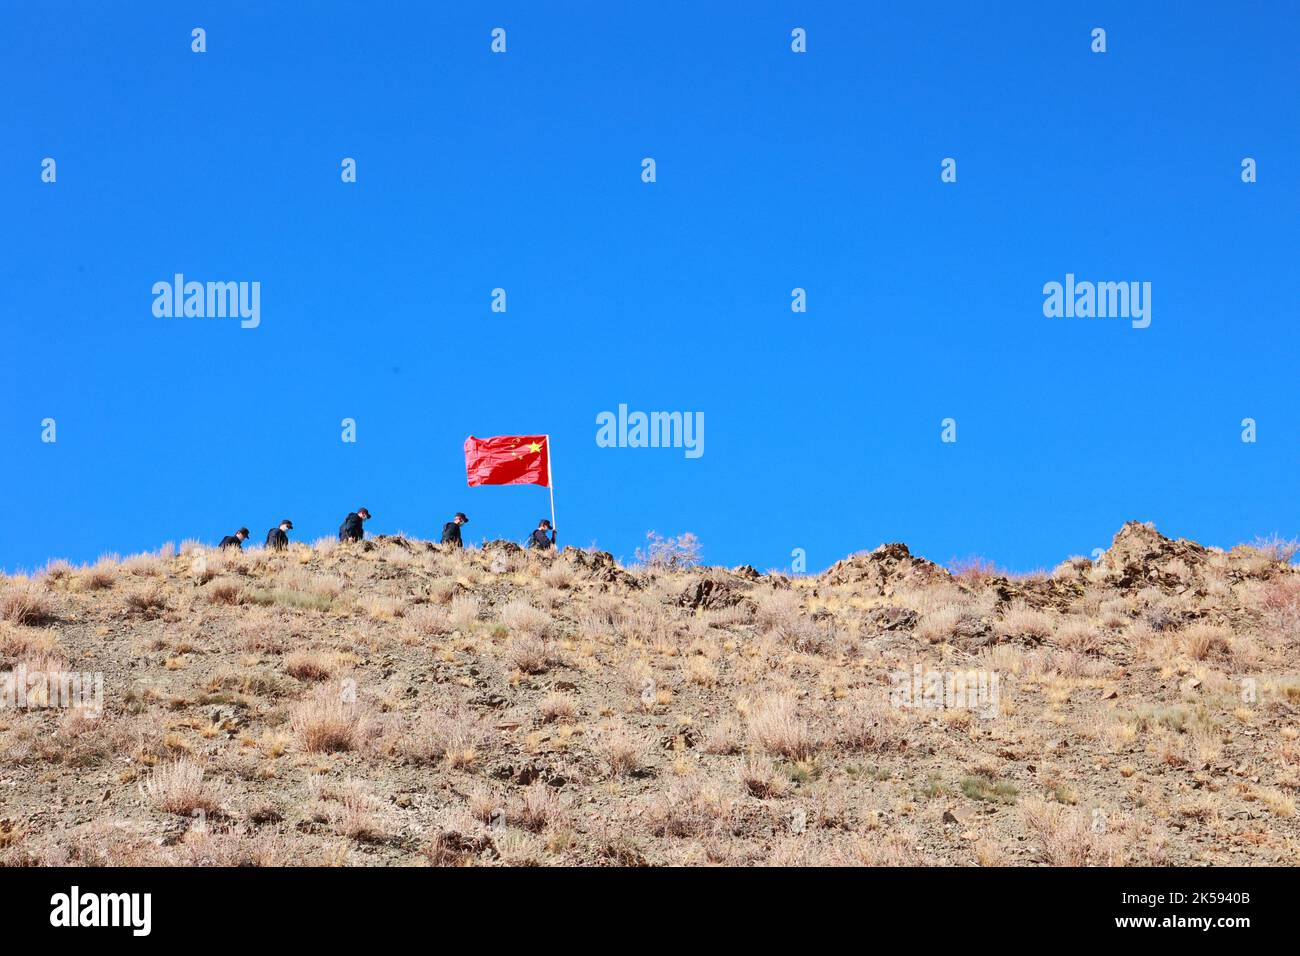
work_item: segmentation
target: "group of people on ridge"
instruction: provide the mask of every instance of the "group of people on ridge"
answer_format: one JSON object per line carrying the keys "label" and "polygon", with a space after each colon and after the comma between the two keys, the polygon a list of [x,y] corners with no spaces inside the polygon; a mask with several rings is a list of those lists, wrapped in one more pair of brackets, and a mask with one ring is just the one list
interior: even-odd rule
{"label": "group of people on ridge", "polygon": [[[339,542],[357,542],[364,538],[363,523],[371,517],[369,510],[363,507],[347,515],[338,531]],[[546,550],[556,548],[556,532],[550,520],[543,518],[527,540],[527,548]],[[469,521],[465,513],[457,512],[453,519],[444,525],[440,543],[459,548],[463,547],[460,527]],[[287,549],[289,541],[287,532],[293,529],[292,520],[285,519],[267,533],[265,546],[268,550],[281,551]],[[234,548],[242,550],[243,542],[248,539],[250,532],[246,527],[242,527],[233,534],[223,537],[219,545],[220,549]]]}
{"label": "group of people on ridge", "polygon": [[[537,529],[532,532],[527,541],[527,548],[544,550],[554,548],[556,544],[556,533],[550,520],[542,518]],[[469,522],[465,513],[458,512],[451,521],[444,525],[440,543],[459,548],[463,547],[460,526]]]}

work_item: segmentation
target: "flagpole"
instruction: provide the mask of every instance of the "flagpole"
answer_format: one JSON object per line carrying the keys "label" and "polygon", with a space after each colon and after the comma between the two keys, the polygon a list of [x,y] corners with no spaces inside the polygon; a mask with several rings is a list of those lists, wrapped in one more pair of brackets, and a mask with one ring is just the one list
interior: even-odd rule
{"label": "flagpole", "polygon": [[550,437],[548,433],[545,437],[547,445],[548,479],[548,490],[550,495],[551,521],[553,536],[556,535],[555,512],[552,473],[551,468],[552,450],[550,444]]}

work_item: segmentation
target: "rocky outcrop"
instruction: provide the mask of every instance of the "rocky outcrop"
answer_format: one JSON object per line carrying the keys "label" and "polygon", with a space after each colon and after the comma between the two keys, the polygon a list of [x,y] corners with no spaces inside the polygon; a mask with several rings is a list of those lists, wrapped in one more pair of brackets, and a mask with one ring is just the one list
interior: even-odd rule
{"label": "rocky outcrop", "polygon": [[823,579],[830,585],[852,585],[871,595],[889,596],[901,587],[921,587],[938,582],[952,580],[949,572],[928,560],[913,556],[906,545],[901,543],[887,543],[866,554],[858,554],[838,562],[825,572]]}
{"label": "rocky outcrop", "polygon": [[742,579],[715,574],[691,581],[681,592],[677,602],[679,606],[693,609],[714,610],[736,606],[747,600],[748,588]]}

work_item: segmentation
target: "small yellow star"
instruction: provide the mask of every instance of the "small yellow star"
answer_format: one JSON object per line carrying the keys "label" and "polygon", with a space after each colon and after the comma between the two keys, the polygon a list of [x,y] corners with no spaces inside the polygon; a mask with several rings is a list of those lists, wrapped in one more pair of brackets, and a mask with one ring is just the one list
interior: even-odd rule
{"label": "small yellow star", "polygon": [[529,444],[529,450],[533,453],[540,452],[542,445],[539,443],[534,442]]}

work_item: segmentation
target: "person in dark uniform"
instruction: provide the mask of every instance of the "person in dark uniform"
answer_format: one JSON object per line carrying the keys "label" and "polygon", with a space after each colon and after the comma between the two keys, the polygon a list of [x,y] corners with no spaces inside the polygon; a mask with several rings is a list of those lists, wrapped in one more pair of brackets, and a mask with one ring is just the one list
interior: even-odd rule
{"label": "person in dark uniform", "polygon": [[531,549],[538,549],[547,550],[555,547],[556,533],[548,519],[542,519],[537,529],[533,531],[528,540],[527,546]]}
{"label": "person in dark uniform", "polygon": [[267,532],[265,546],[268,550],[281,551],[288,549],[289,540],[286,532],[293,529],[293,524],[291,520],[285,519],[276,527]]}
{"label": "person in dark uniform", "polygon": [[249,532],[247,528],[241,528],[233,535],[228,535],[222,538],[219,544],[220,549],[234,548],[238,550],[242,550],[242,542],[249,537]]}
{"label": "person in dark uniform", "polygon": [[460,526],[468,522],[468,519],[464,513],[456,513],[452,521],[445,524],[442,533],[441,544],[448,544],[458,548],[463,548]]}
{"label": "person in dark uniform", "polygon": [[367,509],[363,507],[356,511],[348,514],[339,529],[339,542],[354,542],[362,540],[364,536],[363,522],[371,517]]}

